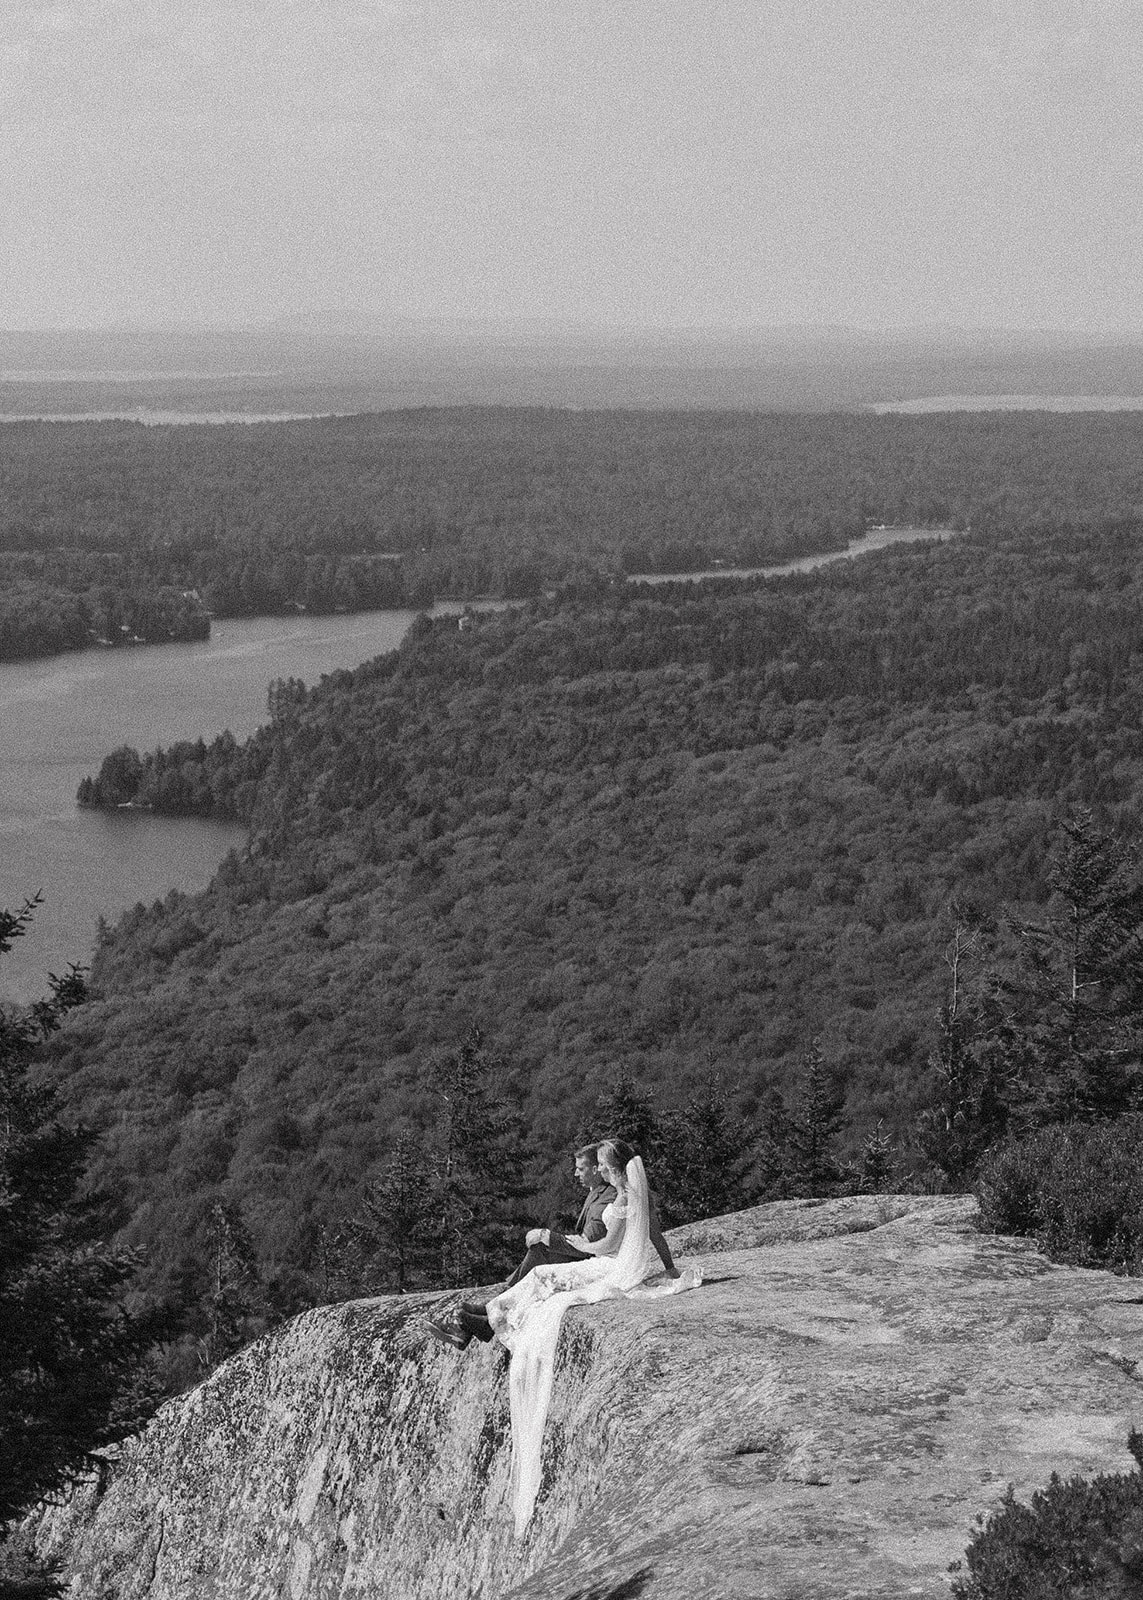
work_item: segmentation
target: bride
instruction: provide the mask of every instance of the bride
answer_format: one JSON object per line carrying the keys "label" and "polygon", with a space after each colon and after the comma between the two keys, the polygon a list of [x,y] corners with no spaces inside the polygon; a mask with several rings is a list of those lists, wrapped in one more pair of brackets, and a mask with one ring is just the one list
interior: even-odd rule
{"label": "bride", "polygon": [[[609,1294],[624,1292],[662,1269],[659,1255],[651,1242],[651,1208],[643,1162],[623,1140],[605,1141],[598,1148],[597,1161],[602,1179],[616,1190],[616,1198],[605,1207],[601,1220],[606,1231],[603,1239],[593,1242],[577,1235],[569,1241],[592,1259],[537,1267],[516,1285],[488,1302],[485,1309],[492,1331],[502,1339],[523,1327],[531,1310],[555,1294],[568,1293],[602,1283]],[[590,1300],[605,1297],[592,1293]]]}
{"label": "bride", "polygon": [[530,1521],[541,1478],[541,1451],[562,1315],[568,1307],[620,1296],[657,1296],[674,1294],[697,1286],[702,1276],[697,1269],[665,1275],[660,1252],[652,1241],[652,1212],[643,1162],[624,1141],[614,1140],[600,1144],[597,1160],[602,1176],[616,1189],[616,1198],[603,1210],[604,1238],[594,1243],[578,1237],[574,1242],[588,1259],[541,1266],[483,1307],[463,1305],[460,1314],[464,1337],[497,1338],[510,1349],[510,1400],[512,1420],[512,1497],[517,1536],[522,1535]]}

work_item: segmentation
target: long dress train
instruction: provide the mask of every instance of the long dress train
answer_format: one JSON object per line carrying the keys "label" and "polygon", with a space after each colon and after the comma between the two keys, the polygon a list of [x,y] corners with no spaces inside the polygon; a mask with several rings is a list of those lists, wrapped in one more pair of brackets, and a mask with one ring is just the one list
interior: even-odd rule
{"label": "long dress train", "polygon": [[649,1204],[646,1177],[641,1158],[636,1157],[626,1167],[627,1191],[603,1212],[605,1223],[625,1215],[624,1235],[617,1254],[540,1267],[487,1304],[486,1311],[496,1335],[511,1351],[509,1382],[512,1429],[512,1467],[511,1494],[517,1538],[523,1535],[530,1521],[541,1480],[542,1443],[551,1394],[556,1352],[563,1313],[571,1306],[622,1296],[656,1297],[677,1294],[700,1284],[701,1271],[692,1266],[673,1279],[647,1282],[662,1273],[662,1263],[649,1238]]}

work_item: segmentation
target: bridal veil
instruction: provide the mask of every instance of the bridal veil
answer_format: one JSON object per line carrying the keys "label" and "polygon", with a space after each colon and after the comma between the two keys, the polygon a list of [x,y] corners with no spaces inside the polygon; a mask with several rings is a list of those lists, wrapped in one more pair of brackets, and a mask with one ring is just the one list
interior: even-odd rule
{"label": "bridal veil", "polygon": [[541,1481],[543,1437],[552,1388],[556,1352],[563,1313],[571,1306],[626,1296],[655,1297],[671,1295],[696,1287],[702,1278],[698,1268],[687,1269],[676,1278],[666,1278],[649,1236],[649,1195],[643,1162],[637,1155],[625,1166],[627,1210],[623,1237],[617,1254],[539,1268],[487,1305],[488,1316],[499,1338],[511,1351],[509,1380],[512,1427],[512,1471],[511,1494],[517,1537],[522,1536],[531,1518]]}

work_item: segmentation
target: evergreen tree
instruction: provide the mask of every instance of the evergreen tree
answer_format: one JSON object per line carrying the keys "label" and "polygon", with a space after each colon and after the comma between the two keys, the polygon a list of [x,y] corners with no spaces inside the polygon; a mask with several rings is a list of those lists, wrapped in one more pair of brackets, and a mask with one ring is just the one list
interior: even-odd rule
{"label": "evergreen tree", "polygon": [[921,1113],[916,1131],[921,1151],[955,1191],[966,1189],[985,1153],[1003,1138],[1008,1127],[1015,1088],[1014,1056],[1019,1044],[1005,1031],[990,1032],[982,1014],[955,1014],[945,1004],[939,1014],[937,1046],[928,1059],[936,1084],[933,1102]]}
{"label": "evergreen tree", "polygon": [[952,903],[953,926],[943,955],[949,974],[947,997],[939,1012],[937,1044],[928,1061],[935,1085],[931,1102],[920,1115],[916,1136],[923,1154],[954,1190],[966,1188],[986,1151],[1002,1138],[1007,1128],[1012,1095],[1012,1049],[1004,1040],[1003,1018],[992,997],[980,992],[981,962],[991,946],[992,932],[973,907]]}
{"label": "evergreen tree", "polygon": [[782,1093],[775,1085],[771,1085],[762,1096],[756,1117],[757,1131],[754,1162],[757,1200],[780,1198],[785,1193],[784,1176],[786,1165],[786,1151],[790,1129],[790,1118]]}
{"label": "evergreen tree", "polygon": [[854,1174],[854,1181],[857,1192],[863,1194],[878,1194],[892,1192],[896,1183],[898,1170],[893,1151],[893,1142],[890,1136],[884,1132],[880,1119],[876,1129],[866,1136]]}
{"label": "evergreen tree", "polygon": [[1112,1118],[1137,1107],[1143,1100],[1143,883],[1136,854],[1119,838],[1096,827],[1090,812],[1082,811],[1062,824],[1063,843],[1050,874],[1051,897],[1045,919],[1012,923],[1017,952],[1012,972],[1003,979],[998,992],[1005,1012],[995,1034],[1020,1085],[1021,1120],[1035,1125]]}
{"label": "evergreen tree", "polygon": [[209,1372],[263,1330],[266,1310],[265,1297],[257,1268],[255,1253],[245,1227],[235,1207],[215,1201],[210,1214],[210,1262],[211,1284],[203,1306],[207,1323],[206,1330],[199,1342],[199,1364]]}
{"label": "evergreen tree", "polygon": [[583,1142],[591,1140],[620,1139],[626,1142],[643,1158],[645,1166],[661,1187],[665,1184],[671,1161],[669,1148],[672,1130],[668,1120],[657,1112],[653,1094],[627,1080],[620,1080],[596,1098],[592,1127],[582,1130]]}
{"label": "evergreen tree", "polygon": [[819,1041],[815,1039],[802,1057],[798,1097],[789,1119],[785,1147],[785,1189],[789,1196],[817,1197],[828,1194],[836,1188],[842,1176],[836,1153],[836,1140],[845,1122],[845,1085],[840,1076],[826,1066]]}
{"label": "evergreen tree", "polygon": [[592,1125],[580,1129],[580,1143],[610,1139],[624,1140],[642,1157],[663,1225],[675,1226],[685,1217],[687,1201],[680,1191],[680,1180],[685,1184],[679,1164],[681,1133],[679,1113],[657,1111],[652,1093],[627,1080],[620,1080],[597,1097]]}
{"label": "evergreen tree", "polygon": [[701,1087],[690,1095],[682,1111],[671,1116],[671,1136],[662,1218],[665,1227],[743,1209],[753,1202],[755,1191],[750,1179],[760,1135],[735,1114],[722,1080],[710,1069]]}
{"label": "evergreen tree", "polygon": [[512,1256],[524,1218],[522,1204],[531,1187],[526,1174],[531,1155],[525,1145],[519,1113],[506,1097],[504,1063],[486,1050],[482,1030],[474,1024],[459,1048],[439,1061],[434,1070],[434,1087],[441,1109],[437,1148],[431,1176],[433,1227],[439,1271],[445,1283],[456,1284],[485,1281],[504,1268]]}
{"label": "evergreen tree", "polygon": [[368,1188],[360,1211],[352,1222],[346,1242],[354,1279],[368,1292],[401,1292],[431,1285],[434,1271],[434,1204],[437,1175],[422,1140],[407,1134],[398,1137],[379,1175]]}
{"label": "evergreen tree", "polygon": [[[157,1329],[156,1319],[129,1316],[122,1305],[137,1266],[133,1255],[109,1249],[100,1239],[100,1205],[82,1190],[91,1134],[62,1123],[54,1090],[33,1078],[32,1070],[44,1039],[58,1028],[65,1013],[86,998],[82,976],[74,967],[63,977],[50,979],[50,996],[25,1011],[0,1007],[0,1530],[39,1498],[62,1488],[74,1475],[96,1464],[96,1452],[128,1434],[143,1419],[136,1375]],[[38,897],[15,913],[0,909],[0,956],[27,931]]]}

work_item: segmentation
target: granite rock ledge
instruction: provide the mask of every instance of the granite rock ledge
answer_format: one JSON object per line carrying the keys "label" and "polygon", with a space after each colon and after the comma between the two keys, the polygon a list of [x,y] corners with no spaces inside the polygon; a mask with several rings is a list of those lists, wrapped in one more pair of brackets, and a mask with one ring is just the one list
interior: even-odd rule
{"label": "granite rock ledge", "polygon": [[566,1317],[547,1436],[544,1484],[529,1537],[517,1545],[508,1514],[507,1354],[493,1346],[456,1354],[425,1339],[417,1321],[434,1296],[384,1297],[314,1310],[232,1358],[195,1391],[167,1405],[139,1438],[129,1442],[103,1489],[89,1483],[37,1518],[40,1547],[63,1558],[73,1600],[617,1600],[899,1600],[948,1594],[947,1564],[962,1554],[976,1514],[997,1504],[1010,1481],[1023,1497],[1058,1472],[1129,1471],[1128,1428],[1143,1424],[1143,1282],[1050,1264],[1025,1242],[976,1233],[971,1199],[895,1196],[775,1203],[674,1231],[677,1251],[702,1260],[708,1280],[699,1291],[672,1299],[578,1308]]}

